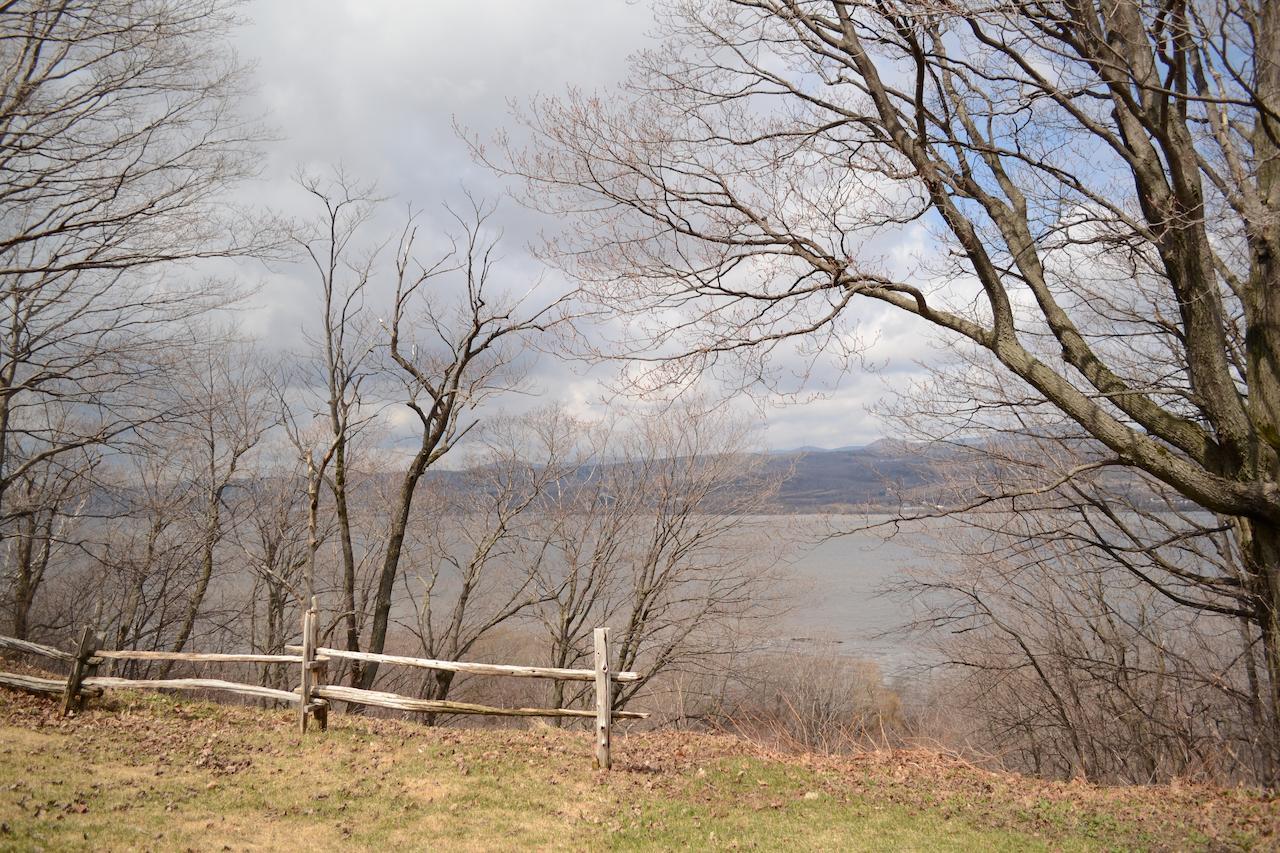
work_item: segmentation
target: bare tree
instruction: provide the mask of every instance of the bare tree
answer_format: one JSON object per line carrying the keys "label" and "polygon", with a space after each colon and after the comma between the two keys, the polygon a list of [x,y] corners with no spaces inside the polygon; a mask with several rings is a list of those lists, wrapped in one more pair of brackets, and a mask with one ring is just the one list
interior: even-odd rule
{"label": "bare tree", "polygon": [[[157,416],[141,405],[184,337],[181,321],[227,303],[227,288],[160,275],[161,268],[179,261],[242,254],[263,249],[261,226],[245,213],[233,217],[221,194],[231,183],[251,173],[250,149],[259,132],[237,115],[233,104],[241,89],[241,73],[226,48],[226,31],[233,21],[222,0],[185,3],[109,0],[105,2],[29,2],[8,3],[0,11],[0,222],[0,290],[5,298],[0,316],[0,519],[10,485],[31,465],[127,434],[140,418]],[[75,413],[74,417],[54,415],[52,408]]]}
{"label": "bare tree", "polygon": [[[427,535],[416,537],[427,559],[407,558],[405,577],[417,617],[412,628],[426,657],[462,661],[496,629],[509,625],[547,597],[538,584],[545,560],[552,559],[550,543],[530,534],[550,495],[571,472],[565,446],[558,443],[529,447],[528,418],[498,418],[486,425],[480,448],[467,471],[443,477],[431,486],[436,498],[429,507],[434,518],[422,520]],[[457,674],[451,671],[432,671],[422,692],[425,698],[446,699]]]}
{"label": "bare tree", "polygon": [[[386,511],[374,513],[385,522],[367,541],[383,551],[374,570],[373,598],[366,606],[357,601],[357,569],[362,560],[352,547],[349,565],[344,544],[343,616],[350,636],[368,610],[370,632],[366,648],[375,653],[384,650],[409,522],[422,478],[476,423],[480,404],[520,380],[520,342],[545,334],[565,322],[568,295],[537,293],[537,282],[528,284],[524,293],[507,293],[496,280],[497,239],[488,226],[494,207],[471,200],[464,214],[445,208],[458,233],[444,237],[449,246],[427,261],[418,260],[419,216],[410,209],[405,226],[390,244],[362,244],[378,199],[340,174],[331,185],[308,179],[303,185],[321,203],[326,233],[306,245],[323,285],[326,314],[321,338],[328,433],[323,449],[310,448],[313,516],[319,500],[314,484],[326,482],[331,493],[348,498],[349,465],[333,468],[340,452],[349,457],[362,406],[368,412],[403,403],[413,414],[416,433]],[[360,319],[367,300],[383,308],[375,283],[384,279],[379,266],[383,254],[390,256],[394,292],[384,310],[378,352],[386,357],[380,366],[376,392],[366,389],[367,338],[361,338]],[[375,682],[378,666],[369,664],[352,676],[366,689]],[[351,526],[339,520],[339,531],[345,542]],[[300,436],[305,424],[291,430]]]}
{"label": "bare tree", "polygon": [[231,301],[236,295],[225,283],[200,279],[183,263],[263,252],[272,241],[269,227],[227,204],[223,191],[253,172],[252,150],[261,132],[238,113],[236,102],[243,90],[243,74],[226,43],[233,20],[229,2],[204,0],[194,3],[142,0],[25,0],[0,6],[0,534],[19,566],[20,599],[36,593],[49,550],[38,541],[66,520],[32,506],[32,484],[54,476],[89,487],[82,477],[69,475],[102,450],[139,440],[138,429],[179,415],[162,399],[178,353],[192,348],[185,323]]}
{"label": "bare tree", "polygon": [[160,649],[185,588],[182,583],[196,554],[183,522],[188,518],[191,478],[172,457],[169,449],[155,441],[119,461],[104,474],[99,488],[111,503],[105,514],[112,522],[101,536],[89,538],[100,569],[94,573],[94,583],[104,603],[102,630],[115,649]]}
{"label": "bare tree", "polygon": [[[1280,137],[1280,25],[1270,2],[998,4],[759,0],[664,5],[664,45],[638,56],[626,87],[606,98],[579,94],[537,102],[525,118],[536,139],[532,150],[477,151],[497,167],[528,179],[527,201],[577,224],[550,249],[599,299],[632,318],[628,351],[663,357],[657,380],[679,379],[740,356],[758,377],[765,357],[795,338],[804,352],[847,347],[856,305],[908,313],[1003,374],[1011,413],[1042,408],[1101,451],[1087,466],[1135,468],[1225,521],[1243,561],[1240,588],[1210,605],[1240,613],[1262,637],[1267,726],[1280,730],[1280,431],[1277,141]],[[887,260],[881,247],[907,235],[925,241],[910,263]],[[1163,569],[1147,577],[1160,591],[1195,578]],[[1209,572],[1200,572],[1207,600],[1226,586]]]}
{"label": "bare tree", "polygon": [[[554,408],[532,421],[531,430],[542,455],[569,454],[569,471],[546,500],[535,536],[551,545],[557,556],[540,567],[539,586],[547,599],[536,609],[549,645],[548,662],[550,666],[566,668],[583,665],[591,653],[589,646],[594,628],[604,623],[605,604],[625,571],[624,562],[631,551],[635,512],[643,503],[633,485],[613,482],[608,473],[611,425],[581,422]],[[557,680],[550,685],[552,707],[566,707],[566,684]]]}
{"label": "bare tree", "polygon": [[10,629],[15,637],[26,639],[32,627],[32,615],[52,563],[67,559],[82,540],[86,506],[91,499],[94,482],[93,476],[100,459],[88,447],[80,454],[60,454],[26,470],[11,484],[9,534],[4,540],[3,587],[2,599],[8,605]]}
{"label": "bare tree", "polygon": [[[1021,770],[1133,783],[1182,775],[1273,782],[1279,757],[1275,729],[1267,724],[1267,681],[1260,628],[1249,616],[1247,571],[1230,520],[1204,510],[1149,474],[1109,464],[1105,447],[1065,425],[1050,407],[1013,406],[1007,379],[975,358],[959,358],[895,403],[889,414],[906,435],[932,442],[932,464],[943,485],[904,495],[905,503],[938,507],[912,514],[948,517],[928,524],[941,566],[956,566],[909,582],[928,615],[917,625],[929,629],[951,666],[952,698],[969,698],[969,733]],[[981,425],[983,441],[953,441],[945,436],[970,435]]]}
{"label": "bare tree", "polygon": [[[391,509],[384,558],[378,574],[369,647],[375,653],[384,649],[393,594],[415,492],[427,468],[444,456],[477,422],[473,413],[480,404],[518,380],[519,341],[548,332],[564,322],[568,296],[542,298],[541,304],[524,304],[536,285],[523,296],[510,296],[496,290],[497,239],[487,233],[487,224],[495,209],[472,199],[467,214],[452,214],[459,231],[447,253],[426,264],[415,259],[416,226],[412,218],[403,231],[396,250],[396,290],[389,326],[389,357],[399,373],[408,407],[419,421],[418,444],[402,476],[399,491]],[[362,687],[371,687],[377,674],[376,664],[364,669]],[[429,289],[445,290],[452,282],[455,293],[429,293]]]}
{"label": "bare tree", "polygon": [[[245,485],[247,505],[243,521],[232,530],[246,570],[254,578],[248,604],[250,620],[248,635],[254,649],[269,654],[284,654],[285,642],[294,635],[295,617],[306,602],[305,571],[310,564],[309,493],[300,487],[304,475],[302,462],[293,460],[269,465],[260,465]],[[283,664],[263,667],[262,683],[269,686],[284,687],[288,674]]]}
{"label": "bare tree", "polygon": [[[537,609],[549,642],[550,665],[574,668],[590,658],[592,629],[604,623],[613,626],[618,668],[644,672],[644,680],[619,686],[615,701],[622,706],[672,673],[725,667],[742,646],[732,638],[774,612],[783,597],[772,574],[782,537],[768,541],[761,516],[777,488],[781,471],[766,472],[767,457],[748,452],[749,433],[743,424],[688,400],[680,405],[615,417],[606,424],[579,423],[553,411],[544,415],[537,431],[546,447],[555,442],[576,452],[570,474],[562,478],[544,502],[529,537],[550,544],[552,555],[540,560],[539,585],[546,601]],[[551,687],[556,708],[567,702],[563,682]]]}
{"label": "bare tree", "polygon": [[[968,727],[960,733],[983,754],[996,756],[1006,767],[1046,775],[1113,783],[1146,784],[1184,777],[1251,783],[1274,779],[1275,748],[1258,689],[1254,651],[1242,639],[1239,619],[1180,606],[1101,553],[1075,547],[1070,536],[1041,536],[1033,522],[1046,520],[1047,514],[1006,514],[1004,530],[983,532],[973,527],[948,531],[952,556],[957,545],[967,552],[960,570],[921,573],[909,583],[926,604],[939,648],[951,671],[945,680],[955,721]],[[1058,514],[1060,531],[1075,525],[1066,513]]]}
{"label": "bare tree", "polygon": [[[316,344],[330,443],[322,465],[315,465],[314,476],[325,481],[333,498],[342,568],[340,618],[345,624],[346,649],[360,651],[360,612],[356,602],[357,566],[349,502],[350,458],[356,435],[369,418],[359,416],[362,384],[370,377],[373,330],[365,317],[367,292],[378,254],[373,249],[357,259],[352,245],[378,204],[371,187],[359,186],[339,169],[329,183],[312,176],[301,174],[298,182],[324,209],[318,221],[304,234],[296,236],[313,268],[320,285],[323,312]],[[350,672],[353,685],[361,682],[361,665],[354,661]]]}
{"label": "bare tree", "polygon": [[[198,570],[183,617],[169,648],[180,652],[190,639],[215,572],[216,552],[226,532],[223,510],[229,491],[240,475],[242,464],[274,422],[263,374],[251,362],[251,354],[245,349],[230,348],[218,354],[202,357],[192,365],[191,380],[181,391],[197,402],[198,412],[185,423],[175,425],[183,454],[192,456],[187,468],[195,474],[194,484],[200,497],[192,506],[199,521]],[[170,667],[166,663],[161,672],[167,673]]]}

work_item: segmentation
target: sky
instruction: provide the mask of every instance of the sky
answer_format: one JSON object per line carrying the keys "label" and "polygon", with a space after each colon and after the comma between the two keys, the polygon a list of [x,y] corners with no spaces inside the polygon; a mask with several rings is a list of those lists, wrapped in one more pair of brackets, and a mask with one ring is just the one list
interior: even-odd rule
{"label": "sky", "polygon": [[[454,128],[459,125],[483,139],[513,125],[510,108],[538,94],[555,95],[570,87],[602,90],[624,79],[629,55],[651,43],[652,13],[646,2],[615,0],[493,0],[481,5],[450,0],[254,0],[243,8],[244,23],[235,34],[235,50],[253,69],[252,109],[264,117],[274,137],[263,149],[261,177],[247,190],[253,200],[286,216],[303,217],[311,210],[294,177],[300,168],[322,174],[338,165],[360,180],[374,181],[387,200],[372,227],[391,234],[408,203],[421,210],[425,230],[445,228],[443,203],[457,203],[465,193],[499,201],[504,276],[532,281],[545,274],[528,249],[551,224],[507,198],[504,181],[473,161]],[[772,449],[860,445],[882,437],[886,428],[868,413],[868,407],[915,375],[917,360],[930,358],[929,343],[913,319],[887,311],[865,318],[858,332],[871,343],[867,363],[880,369],[842,372],[820,363],[808,395],[785,400],[758,394],[743,410],[762,420],[760,443]],[[238,317],[244,331],[283,349],[305,346],[304,332],[319,308],[317,287],[299,267],[276,265],[251,271],[259,287],[251,307]],[[541,357],[529,377],[531,394],[501,404],[511,411],[554,400],[583,415],[599,415],[609,397],[607,369],[585,369]]]}

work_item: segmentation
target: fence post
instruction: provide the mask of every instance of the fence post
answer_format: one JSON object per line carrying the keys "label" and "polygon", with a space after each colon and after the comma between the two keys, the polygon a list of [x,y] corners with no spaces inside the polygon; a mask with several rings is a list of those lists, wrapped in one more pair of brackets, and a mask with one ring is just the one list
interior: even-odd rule
{"label": "fence post", "polygon": [[597,768],[607,771],[611,766],[611,724],[613,707],[612,678],[608,639],[610,630],[606,627],[594,628],[594,651],[596,698],[596,724],[595,757]]}
{"label": "fence post", "polygon": [[83,707],[84,699],[81,693],[81,686],[89,666],[89,661],[97,651],[98,639],[93,626],[86,626],[82,633],[68,677],[64,694],[62,711],[64,716],[74,710],[80,711]]}
{"label": "fence post", "polygon": [[302,638],[303,644],[299,696],[299,732],[304,734],[307,730],[307,721],[311,699],[312,669],[315,654],[313,640],[314,611],[309,608],[303,612],[302,623]]}

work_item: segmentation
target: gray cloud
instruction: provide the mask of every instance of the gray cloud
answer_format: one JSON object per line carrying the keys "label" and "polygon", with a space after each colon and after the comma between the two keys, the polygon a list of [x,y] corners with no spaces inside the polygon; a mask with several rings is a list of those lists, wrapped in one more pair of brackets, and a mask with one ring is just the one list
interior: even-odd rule
{"label": "gray cloud", "polygon": [[[291,177],[300,166],[321,172],[339,163],[354,176],[377,182],[382,193],[393,197],[370,231],[388,234],[401,222],[406,203],[421,209],[424,232],[439,232],[448,222],[440,203],[459,200],[464,188],[483,198],[501,198],[505,188],[499,179],[473,162],[452,128],[455,121],[486,138],[507,124],[510,103],[574,86],[585,89],[606,88],[626,75],[628,54],[647,46],[652,16],[646,4],[580,1],[471,3],[358,0],[319,3],[308,0],[256,0],[245,7],[246,24],[237,35],[237,51],[255,66],[254,104],[279,137],[265,148],[261,180],[247,189],[248,199],[293,217],[307,214],[306,199]],[[827,391],[820,400],[768,407],[767,442],[774,447],[860,443],[877,438],[880,428],[864,411],[887,390],[881,378],[856,372],[839,378],[832,364],[819,363],[814,386]],[[262,280],[254,309],[240,317],[245,330],[282,349],[302,346],[302,330],[315,310],[316,290],[300,268],[282,267],[244,273]],[[508,411],[558,398],[582,412],[597,411],[606,370],[588,371],[540,358],[530,374],[531,389],[541,393],[505,401]],[[892,372],[913,371],[913,359],[927,355],[920,329],[905,329],[905,319],[875,310],[859,319],[859,332],[870,344],[870,360]],[[514,289],[544,274],[525,248],[552,224],[506,200],[495,219],[503,229],[504,276]]]}

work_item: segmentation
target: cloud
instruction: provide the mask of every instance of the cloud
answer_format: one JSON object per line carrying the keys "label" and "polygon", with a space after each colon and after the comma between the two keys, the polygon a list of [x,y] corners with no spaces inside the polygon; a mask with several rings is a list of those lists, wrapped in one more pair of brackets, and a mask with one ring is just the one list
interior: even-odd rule
{"label": "cloud", "polygon": [[[392,235],[410,202],[421,209],[423,233],[438,234],[450,223],[440,203],[460,199],[463,187],[482,198],[501,198],[505,187],[497,177],[474,164],[453,129],[454,121],[485,138],[506,124],[510,103],[575,87],[606,88],[626,75],[628,55],[650,44],[651,13],[646,4],[569,0],[552,3],[506,2],[475,3],[369,0],[317,3],[312,0],[255,0],[244,7],[245,25],[237,34],[236,50],[255,67],[255,92],[249,109],[263,115],[278,138],[264,150],[261,179],[246,190],[249,200],[296,218],[315,212],[291,178],[300,165],[320,172],[340,163],[352,176],[377,182],[381,192],[393,197],[370,227],[373,234]],[[778,447],[858,443],[876,438],[878,427],[864,413],[886,390],[880,378],[856,372],[839,378],[826,362],[816,372],[817,386],[829,389],[826,398],[769,409],[768,443]],[[261,285],[250,310],[240,316],[242,328],[278,350],[305,347],[304,330],[318,313],[318,292],[304,267],[279,265],[264,273],[259,266],[241,273]],[[506,410],[519,410],[556,399],[582,414],[598,411],[608,368],[587,372],[540,357],[529,371],[530,395],[505,401]],[[904,326],[905,318],[872,307],[861,316],[858,332],[869,342],[872,361],[888,371],[909,371],[914,357],[926,355],[920,328]],[[495,217],[503,229],[504,278],[515,291],[545,274],[525,249],[550,223],[508,201]],[[908,264],[919,234],[883,249],[893,265]],[[389,429],[412,428],[392,420]],[[548,277],[548,289],[563,284]]]}

